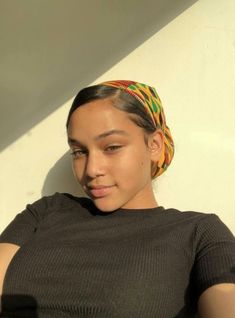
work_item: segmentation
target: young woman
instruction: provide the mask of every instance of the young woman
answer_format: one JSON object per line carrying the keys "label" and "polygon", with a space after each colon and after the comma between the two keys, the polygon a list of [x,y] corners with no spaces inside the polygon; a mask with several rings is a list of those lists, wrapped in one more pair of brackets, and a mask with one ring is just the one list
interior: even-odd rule
{"label": "young woman", "polygon": [[89,198],[80,198],[67,194],[58,193],[49,197],[45,197],[30,205],[12,221],[0,237],[0,287],[2,291],[2,317],[98,317],[103,318],[158,317],[165,318],[188,317],[215,318],[235,318],[235,242],[232,234],[216,215],[190,211],[182,212],[173,208],[167,209],[158,205],[153,192],[152,181],[166,170],[173,158],[174,146],[171,134],[166,122],[161,102],[154,88],[132,81],[110,81],[82,89],[75,98],[67,119],[68,140],[73,160],[73,170],[76,178]]}

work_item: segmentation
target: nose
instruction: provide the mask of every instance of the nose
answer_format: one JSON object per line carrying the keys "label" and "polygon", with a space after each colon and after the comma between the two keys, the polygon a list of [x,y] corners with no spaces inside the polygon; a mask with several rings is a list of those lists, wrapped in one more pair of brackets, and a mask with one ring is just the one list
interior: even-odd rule
{"label": "nose", "polygon": [[101,155],[96,152],[97,153],[92,153],[90,152],[87,156],[87,158],[85,170],[86,176],[91,178],[95,178],[100,175],[104,175],[104,159]]}

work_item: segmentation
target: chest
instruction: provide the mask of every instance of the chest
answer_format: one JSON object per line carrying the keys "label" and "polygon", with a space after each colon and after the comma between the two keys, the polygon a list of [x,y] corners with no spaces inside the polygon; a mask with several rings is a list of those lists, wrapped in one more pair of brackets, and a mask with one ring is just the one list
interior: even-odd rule
{"label": "chest", "polygon": [[76,308],[76,310],[98,310],[102,311],[120,313],[120,317],[125,317],[124,312],[136,313],[136,317],[140,317],[147,310],[152,310],[155,314],[161,306],[175,313],[184,307],[184,297],[189,284],[191,270],[193,262],[193,258],[187,250],[189,243],[187,239],[182,245],[173,234],[169,237],[155,231],[151,228],[146,228],[135,222],[131,224],[115,224],[108,227],[101,223],[97,224],[83,222],[85,224],[67,223],[65,227],[58,223],[51,227],[43,226],[36,232],[35,237],[18,251],[8,269],[4,285],[4,293],[11,294],[32,295],[40,306],[46,308]]}

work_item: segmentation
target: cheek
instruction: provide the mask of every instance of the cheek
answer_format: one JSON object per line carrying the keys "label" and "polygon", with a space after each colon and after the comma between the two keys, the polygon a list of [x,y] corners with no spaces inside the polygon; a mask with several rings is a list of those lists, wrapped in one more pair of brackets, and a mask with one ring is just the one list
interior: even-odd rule
{"label": "cheek", "polygon": [[76,168],[73,160],[71,166],[72,167],[72,171],[75,177],[77,176]]}
{"label": "cheek", "polygon": [[141,178],[146,175],[149,171],[151,162],[148,156],[144,150],[142,151],[136,150],[138,151],[132,150],[134,151],[127,152],[122,156],[118,159],[115,165],[112,166],[116,168],[114,168],[117,172],[117,176],[120,177],[126,176],[127,177],[136,179]]}
{"label": "cheek", "polygon": [[83,173],[83,168],[81,164],[82,163],[75,160],[72,160],[72,170],[74,175],[78,180],[79,181],[81,180]]}

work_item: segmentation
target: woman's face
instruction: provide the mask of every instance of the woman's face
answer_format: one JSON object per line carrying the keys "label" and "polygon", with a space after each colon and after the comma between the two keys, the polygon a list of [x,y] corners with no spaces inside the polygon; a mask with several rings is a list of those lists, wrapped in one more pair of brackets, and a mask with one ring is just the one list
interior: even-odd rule
{"label": "woman's face", "polygon": [[101,100],[96,100],[81,106],[75,110],[71,117],[68,129],[68,140],[73,156],[73,170],[76,177],[86,193],[101,211],[111,211],[121,208],[126,208],[130,209],[139,208],[145,208],[157,206],[153,193],[151,178],[151,160],[156,160],[160,154],[162,138],[160,132],[151,140],[154,150],[150,151],[145,144],[143,130],[130,120],[127,113],[114,107],[110,99],[103,99]]}

